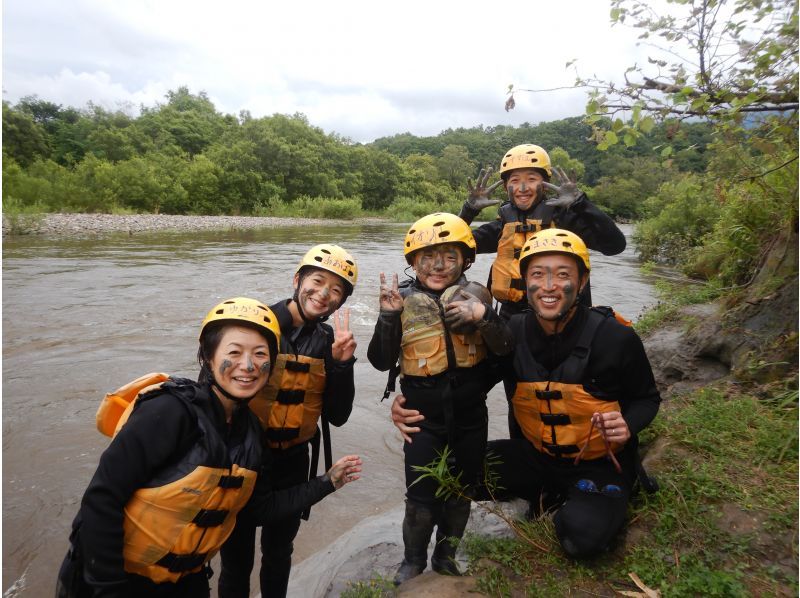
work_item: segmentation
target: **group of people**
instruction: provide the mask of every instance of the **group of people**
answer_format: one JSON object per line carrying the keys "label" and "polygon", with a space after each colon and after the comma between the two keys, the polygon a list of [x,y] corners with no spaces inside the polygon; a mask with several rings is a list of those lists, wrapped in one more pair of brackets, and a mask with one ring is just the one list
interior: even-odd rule
{"label": "group of people", "polygon": [[[404,557],[394,578],[397,585],[420,574],[428,565],[428,546],[436,529],[431,568],[441,574],[460,575],[454,556],[470,515],[471,501],[518,495],[535,505],[552,504],[556,532],[565,552],[576,558],[605,551],[622,527],[636,476],[637,434],[655,417],[660,399],[640,338],[608,308],[593,308],[589,297],[590,248],[612,255],[625,249],[625,238],[610,218],[592,204],[564,172],[556,169],[557,186],[548,154],[539,146],[527,144],[513,148],[501,159],[499,182],[488,185],[493,170],[482,171],[459,215],[438,212],[421,218],[407,231],[403,252],[414,275],[404,282],[380,272],[379,314],[366,356],[376,369],[389,372],[389,389],[399,375],[400,390],[391,407],[392,419],[404,439],[406,498],[403,526]],[[171,377],[134,391],[123,413],[102,424],[114,434],[84,495],[57,582],[58,598],[93,596],[210,596],[211,557],[220,554],[219,598],[249,597],[257,528],[261,527],[261,596],[286,596],[294,537],[312,505],[361,475],[361,458],[351,454],[332,463],[328,427],[347,423],[354,401],[355,342],[344,305],[358,281],[358,268],[352,256],[338,245],[322,244],[309,249],[294,274],[292,297],[268,306],[254,299],[235,297],[212,308],[200,326],[197,382]],[[509,438],[488,441],[487,392],[502,380],[509,404]],[[464,491],[441,499],[436,482],[419,469],[443,458]],[[465,279],[465,274],[479,253],[496,253],[487,285]],[[495,220],[472,230],[469,223],[485,208],[500,203],[489,196],[501,184],[507,195]],[[487,454],[494,466],[491,484],[484,478]],[[316,475],[321,451],[327,473]]]}

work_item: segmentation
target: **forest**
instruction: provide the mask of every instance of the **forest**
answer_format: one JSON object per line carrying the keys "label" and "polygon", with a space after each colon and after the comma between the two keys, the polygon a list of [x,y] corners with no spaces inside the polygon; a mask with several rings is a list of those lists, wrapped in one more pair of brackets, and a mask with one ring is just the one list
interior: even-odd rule
{"label": "forest", "polygon": [[[14,105],[3,104],[4,209],[93,212],[138,212],[184,214],[276,215],[287,214],[349,219],[364,214],[383,214],[396,219],[412,219],[435,210],[457,206],[465,199],[467,179],[476,176],[481,167],[496,166],[507,149],[522,143],[535,143],[548,149],[555,164],[576,172],[591,198],[615,217],[628,219],[640,217],[643,200],[678,172],[703,172],[707,162],[706,151],[712,135],[709,125],[700,121],[682,125],[679,131],[658,126],[633,148],[616,147],[601,153],[589,139],[592,129],[578,117],[533,125],[448,129],[431,138],[402,133],[363,145],[319,129],[302,114],[253,117],[245,111],[236,116],[219,113],[204,91],[194,93],[184,86],[168,93],[163,104],[141,108],[137,117],[128,110],[110,111],[92,104],[82,108],[65,107],[37,97],[25,97]],[[666,144],[668,135],[676,150],[667,161],[657,151]]]}

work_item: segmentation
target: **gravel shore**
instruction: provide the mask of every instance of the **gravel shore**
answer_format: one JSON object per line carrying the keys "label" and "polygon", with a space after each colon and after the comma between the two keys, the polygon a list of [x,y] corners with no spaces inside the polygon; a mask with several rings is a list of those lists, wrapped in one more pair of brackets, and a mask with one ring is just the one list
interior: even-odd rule
{"label": "gravel shore", "polygon": [[[4,216],[2,232],[4,237],[11,234],[70,236],[99,235],[123,232],[131,234],[142,232],[165,231],[233,230],[293,226],[313,227],[319,225],[348,224],[354,221],[268,217],[158,215],[154,214],[132,215],[90,214],[69,214],[57,213],[33,217],[27,216],[17,217],[15,224]],[[383,220],[371,218],[357,220],[379,222]]]}

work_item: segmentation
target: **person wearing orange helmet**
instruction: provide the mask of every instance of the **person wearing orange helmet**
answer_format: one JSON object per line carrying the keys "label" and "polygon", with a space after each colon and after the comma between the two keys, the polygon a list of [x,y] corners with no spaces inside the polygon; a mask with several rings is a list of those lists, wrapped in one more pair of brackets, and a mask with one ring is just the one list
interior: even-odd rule
{"label": "person wearing orange helmet", "polygon": [[413,441],[405,434],[406,506],[403,524],[404,558],[393,581],[398,584],[418,575],[427,567],[427,548],[435,526],[436,542],[431,559],[432,570],[442,574],[460,575],[455,559],[456,549],[470,515],[470,501],[460,497],[443,499],[438,496],[436,482],[423,476],[415,467],[428,465],[448,450],[450,471],[472,492],[480,480],[488,423],[486,394],[492,385],[494,357],[511,351],[510,333],[491,307],[491,295],[483,285],[467,282],[464,273],[475,258],[475,244],[469,226],[455,215],[435,212],[416,221],[406,233],[404,255],[417,277],[400,286],[395,273],[390,285],[381,272],[380,313],[368,350],[368,359],[377,370],[399,370],[401,390],[410,407],[425,416]]}
{"label": "person wearing orange helmet", "polygon": [[136,394],[124,412],[115,411],[118,422],[110,422],[107,409],[97,423],[113,433],[113,439],[100,458],[99,465],[83,497],[70,539],[72,545],[59,573],[56,594],[58,598],[81,598],[95,596],[209,597],[210,562],[234,528],[238,517],[263,522],[296,514],[359,476],[361,461],[355,454],[341,459],[322,477],[277,492],[269,485],[269,455],[264,453],[262,432],[256,417],[246,406],[269,381],[281,333],[274,312],[257,300],[238,297],[224,301],[209,311],[200,328],[198,355],[201,370],[197,381],[168,377]]}
{"label": "person wearing orange helmet", "polygon": [[[292,297],[270,305],[280,325],[281,341],[270,382],[250,403],[250,408],[258,417],[266,434],[273,463],[272,481],[276,488],[285,488],[303,482],[316,475],[320,450],[320,439],[324,440],[326,467],[330,466],[328,425],[340,426],[346,423],[351,413],[355,394],[354,381],[354,354],[356,343],[349,325],[349,309],[342,307],[354,290],[358,277],[358,268],[353,257],[339,245],[325,243],[312,246],[301,258],[294,275]],[[262,529],[260,539],[261,550],[260,583],[261,595],[265,598],[283,597],[287,593],[294,539],[298,533],[302,517],[308,519],[309,513],[305,512],[269,524]],[[242,521],[221,550],[222,569],[217,590],[220,598],[247,598],[250,594],[250,576],[255,556],[255,527]],[[331,317],[333,326],[326,323]]]}

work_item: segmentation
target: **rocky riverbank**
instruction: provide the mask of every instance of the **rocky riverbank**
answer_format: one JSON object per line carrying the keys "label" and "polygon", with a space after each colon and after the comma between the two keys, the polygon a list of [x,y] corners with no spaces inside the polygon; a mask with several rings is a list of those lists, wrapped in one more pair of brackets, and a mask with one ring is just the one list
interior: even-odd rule
{"label": "rocky riverbank", "polygon": [[[104,235],[118,233],[134,234],[138,233],[162,231],[235,230],[283,227],[348,224],[353,221],[344,221],[298,218],[235,216],[194,216],[155,214],[122,215],[102,214],[53,213],[55,214],[3,216],[2,233],[4,237],[10,235],[36,235],[69,236]],[[361,220],[379,221],[381,219],[358,219]]]}

